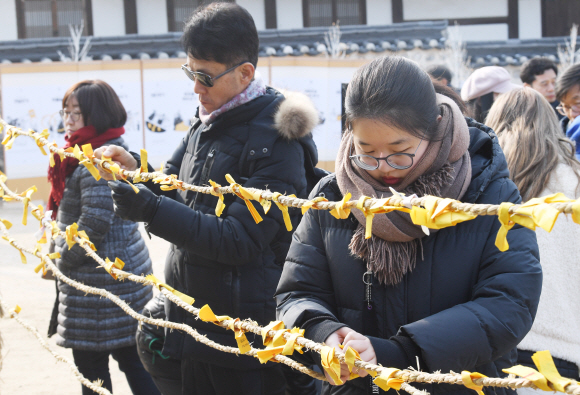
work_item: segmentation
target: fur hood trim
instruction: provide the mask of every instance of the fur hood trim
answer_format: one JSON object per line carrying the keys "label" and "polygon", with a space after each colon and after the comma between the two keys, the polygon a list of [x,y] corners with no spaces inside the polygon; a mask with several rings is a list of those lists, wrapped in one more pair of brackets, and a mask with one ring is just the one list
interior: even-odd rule
{"label": "fur hood trim", "polygon": [[282,91],[285,97],[278,109],[274,118],[274,126],[283,137],[289,140],[299,139],[309,134],[319,124],[319,115],[317,110],[309,97],[302,93],[296,92]]}

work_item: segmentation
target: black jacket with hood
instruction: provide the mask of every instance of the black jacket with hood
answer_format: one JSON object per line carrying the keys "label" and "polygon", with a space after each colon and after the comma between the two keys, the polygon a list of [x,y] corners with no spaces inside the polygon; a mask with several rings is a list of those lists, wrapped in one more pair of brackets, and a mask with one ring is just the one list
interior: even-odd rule
{"label": "black jacket with hood", "polygon": [[[374,304],[375,336],[369,336],[380,365],[402,369],[412,366],[427,372],[472,371],[492,377],[502,376],[501,369],[515,365],[517,344],[531,328],[540,296],[542,276],[535,233],[517,225],[508,234],[509,250],[501,253],[494,244],[500,224],[496,216],[484,216],[438,231],[422,239],[423,250],[414,270],[406,275],[401,283],[394,286],[382,286],[374,279],[371,291]],[[347,326],[362,334],[369,335],[368,320],[363,312],[367,308],[363,277],[367,264],[351,255],[348,246],[358,223],[352,214],[347,220],[337,220],[324,210],[309,210],[295,233],[277,290],[278,316],[289,327],[297,326],[306,329],[305,337],[321,343],[340,327]],[[468,118],[472,172],[471,184],[461,201],[474,203],[495,204],[502,202],[518,203],[521,199],[516,186],[510,181],[506,162],[494,131]],[[335,175],[322,179],[310,196],[323,195],[329,200],[338,201],[342,198]],[[323,393],[342,394],[364,394],[370,380],[358,378],[340,387],[331,387],[325,383]],[[431,393],[448,393],[473,395],[474,391],[462,386],[437,384],[421,386]],[[485,392],[505,395],[512,390],[487,388]],[[317,354],[305,353],[313,361],[319,363]]]}
{"label": "black jacket with hood", "polygon": [[[267,216],[258,202],[252,202],[264,220],[260,224],[255,223],[244,201],[232,194],[224,195],[226,207],[220,217],[216,217],[215,211],[218,200],[216,196],[186,191],[161,192],[157,186],[147,183],[152,190],[163,195],[153,219],[147,226],[148,231],[172,243],[166,259],[165,281],[174,288],[195,298],[197,307],[209,304],[215,314],[254,320],[261,324],[266,324],[275,319],[275,301],[273,297],[290,243],[292,233],[287,231],[280,210],[273,204]],[[305,161],[317,162],[317,151],[310,132],[318,122],[318,113],[305,95],[293,93],[286,96],[271,88],[267,88],[266,94],[220,115],[208,126],[197,119],[165,167],[165,174],[177,174],[180,180],[195,185],[209,185],[209,179],[227,187],[226,174],[245,187],[265,189],[304,197],[308,195]],[[257,359],[224,353],[197,342],[192,337],[178,331],[167,331],[163,353],[177,359],[188,358],[236,369],[255,369],[261,367]],[[186,323],[220,344],[237,347],[233,333],[213,324],[202,322],[167,300],[166,315],[169,321]],[[300,219],[298,210],[292,210],[292,221],[296,227]],[[248,333],[248,339],[251,343],[255,338]]]}

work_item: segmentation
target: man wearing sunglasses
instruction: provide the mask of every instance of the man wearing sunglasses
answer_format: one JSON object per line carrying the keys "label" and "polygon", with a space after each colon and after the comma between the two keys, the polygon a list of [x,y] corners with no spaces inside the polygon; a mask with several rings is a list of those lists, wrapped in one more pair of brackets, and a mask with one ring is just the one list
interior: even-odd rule
{"label": "man wearing sunglasses", "polygon": [[[193,84],[200,103],[192,127],[165,166],[165,174],[177,174],[179,179],[194,185],[209,185],[210,180],[227,186],[226,173],[245,187],[265,189],[306,198],[315,178],[311,174],[317,161],[317,152],[310,132],[318,122],[318,113],[306,96],[285,96],[264,84],[255,74],[259,43],[253,19],[245,9],[234,3],[213,3],[195,12],[186,24],[182,41],[188,55],[187,62],[181,67]],[[128,220],[145,222],[148,231],[172,243],[166,262],[165,279],[167,284],[195,298],[198,307],[208,304],[216,314],[252,319],[263,325],[275,320],[275,301],[273,297],[293,233],[286,230],[281,212],[275,206],[265,215],[260,205],[255,206],[264,220],[257,225],[244,202],[234,195],[225,195],[225,208],[221,216],[216,215],[217,197],[189,191],[161,191],[158,185],[150,183],[136,184],[140,191],[137,195],[126,183],[110,182],[117,215]],[[178,331],[167,331],[162,354],[181,361],[182,390],[184,394],[228,394],[240,391],[250,394],[285,394],[287,379],[282,364],[269,363],[262,365],[257,359],[220,352],[195,341],[192,337]],[[165,308],[168,320],[189,325],[219,344],[237,347],[233,333],[218,326],[202,322],[172,303],[167,301]],[[105,147],[95,152],[97,158],[104,154],[128,169],[137,169],[140,157],[114,147]],[[298,378],[290,379],[298,388],[289,393],[314,394],[314,383],[298,372]],[[291,210],[294,230],[300,221],[300,210]],[[249,342],[260,348],[262,339],[247,333]]]}

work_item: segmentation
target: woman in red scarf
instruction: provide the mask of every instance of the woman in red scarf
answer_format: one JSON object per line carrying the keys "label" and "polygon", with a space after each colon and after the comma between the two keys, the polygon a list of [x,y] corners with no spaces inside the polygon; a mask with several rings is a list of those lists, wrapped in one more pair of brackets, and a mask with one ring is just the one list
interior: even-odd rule
{"label": "woman in red scarf", "polygon": [[[150,376],[143,367],[136,350],[135,335],[138,323],[107,299],[85,294],[59,281],[57,285],[58,295],[49,330],[49,336],[55,334],[57,344],[72,349],[75,362],[82,374],[91,381],[101,379],[105,388],[113,391],[108,366],[109,354],[119,363],[120,370],[124,372],[134,394],[160,394]],[[56,155],[54,167],[49,169],[48,178],[52,185],[48,206],[61,230],[76,222],[80,230],[84,230],[95,245],[99,256],[112,259],[117,257],[125,262],[124,270],[137,274],[147,274],[153,271],[147,248],[135,223],[115,216],[110,190],[105,180],[96,181],[84,166],[79,166],[79,161],[68,157],[61,161]],[[90,144],[95,149],[103,145],[119,145],[127,148],[121,136],[125,133],[124,127],[127,117],[126,111],[114,90],[105,82],[98,80],[86,80],[73,85],[65,94],[60,112],[65,126],[65,148]],[[57,261],[58,268],[67,276],[88,285],[108,289],[120,297],[137,311],[141,311],[152,296],[152,288],[133,283],[116,281],[101,268],[77,245],[69,249],[64,239],[56,238],[54,248],[61,256]],[[83,386],[83,395],[94,393],[89,388]]]}

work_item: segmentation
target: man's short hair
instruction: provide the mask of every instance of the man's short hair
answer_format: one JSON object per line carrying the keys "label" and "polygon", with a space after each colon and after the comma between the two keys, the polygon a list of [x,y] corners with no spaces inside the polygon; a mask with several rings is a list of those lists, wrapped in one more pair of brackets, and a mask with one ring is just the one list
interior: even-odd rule
{"label": "man's short hair", "polygon": [[185,25],[182,43],[187,53],[195,59],[214,61],[231,67],[240,62],[247,61],[251,63],[256,67],[258,59],[259,41],[256,27],[253,18],[246,9],[234,3],[212,3],[206,6],[202,6],[195,11]]}
{"label": "man's short hair", "polygon": [[537,75],[542,75],[548,70],[553,70],[557,76],[558,72],[557,65],[553,61],[549,59],[544,57],[534,58],[529,60],[522,65],[520,73],[520,78],[522,82],[531,85],[535,80]]}
{"label": "man's short hair", "polygon": [[577,85],[580,85],[580,63],[571,66],[565,70],[557,80],[556,85],[556,96],[557,100],[561,100],[568,92],[572,88]]}
{"label": "man's short hair", "polygon": [[429,75],[437,80],[440,80],[444,78],[447,80],[448,84],[450,84],[452,79],[452,74],[450,70],[446,67],[441,65],[437,65],[439,66],[434,66],[428,69],[427,72]]}

